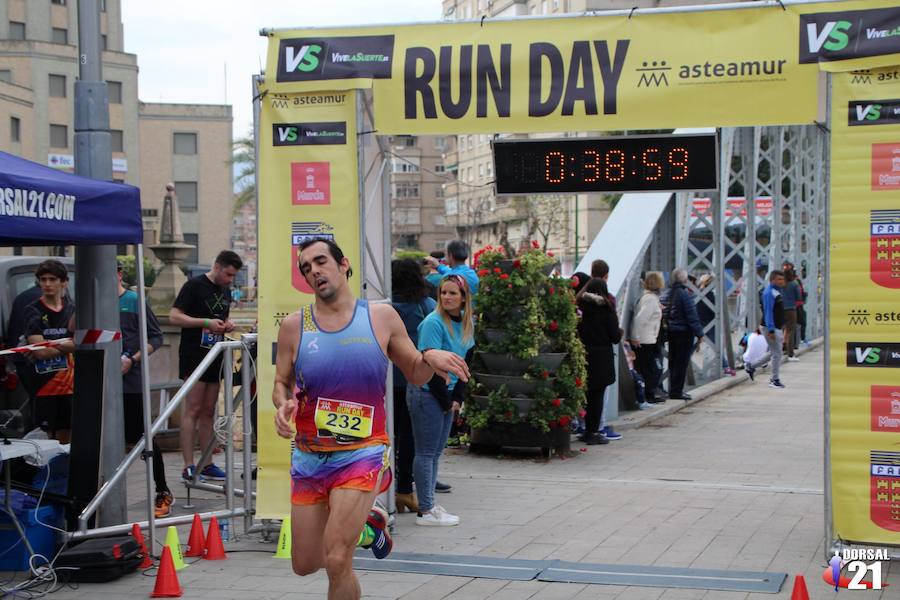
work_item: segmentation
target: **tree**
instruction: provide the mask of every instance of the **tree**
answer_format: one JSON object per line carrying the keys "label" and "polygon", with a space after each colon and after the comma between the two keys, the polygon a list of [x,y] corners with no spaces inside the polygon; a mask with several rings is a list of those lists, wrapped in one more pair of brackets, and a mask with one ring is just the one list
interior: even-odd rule
{"label": "tree", "polygon": [[256,202],[256,168],[255,143],[251,132],[247,137],[239,138],[233,142],[232,155],[230,162],[233,168],[237,166],[238,170],[235,180],[236,195],[232,210],[233,214],[238,213],[245,205]]}

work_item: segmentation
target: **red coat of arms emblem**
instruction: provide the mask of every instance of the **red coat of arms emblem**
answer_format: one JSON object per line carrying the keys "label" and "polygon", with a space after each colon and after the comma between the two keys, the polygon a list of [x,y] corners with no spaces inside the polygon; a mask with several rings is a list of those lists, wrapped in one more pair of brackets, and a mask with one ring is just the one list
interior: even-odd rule
{"label": "red coat of arms emblem", "polygon": [[870,222],[870,276],[873,282],[883,287],[889,288],[900,289],[900,210],[872,210]]}
{"label": "red coat of arms emblem", "polygon": [[873,523],[886,530],[900,532],[900,452],[880,451],[871,451],[870,457],[870,517]]}

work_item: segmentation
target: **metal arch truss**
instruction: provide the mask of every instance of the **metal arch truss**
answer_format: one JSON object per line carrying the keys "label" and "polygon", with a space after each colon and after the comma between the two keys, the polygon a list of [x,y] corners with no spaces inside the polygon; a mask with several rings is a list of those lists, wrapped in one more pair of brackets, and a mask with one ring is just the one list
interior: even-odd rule
{"label": "metal arch truss", "polygon": [[676,248],[678,263],[697,276],[708,273],[715,279],[702,290],[691,284],[700,308],[704,304],[715,318],[705,325],[706,341],[704,352],[695,355],[693,369],[697,380],[707,381],[722,376],[724,357],[733,368],[736,364],[737,343],[744,333],[753,329],[759,322],[759,293],[766,286],[768,272],[788,260],[795,265],[808,295],[805,306],[807,340],[824,334],[824,305],[822,281],[824,275],[828,145],[826,132],[816,125],[731,128],[720,129],[720,189],[715,195],[676,194]]}

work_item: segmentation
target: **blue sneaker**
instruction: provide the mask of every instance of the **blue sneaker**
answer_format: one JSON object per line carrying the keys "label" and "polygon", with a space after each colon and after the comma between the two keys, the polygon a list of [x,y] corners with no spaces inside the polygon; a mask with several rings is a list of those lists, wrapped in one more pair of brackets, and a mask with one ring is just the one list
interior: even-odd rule
{"label": "blue sneaker", "polygon": [[215,480],[226,480],[226,473],[220,468],[213,463],[211,463],[203,468],[200,473],[203,478]]}
{"label": "blue sneaker", "polygon": [[612,427],[606,426],[600,430],[600,434],[604,436],[609,440],[620,440],[623,436],[619,433],[615,432]]}
{"label": "blue sneaker", "polygon": [[392,539],[388,531],[388,519],[387,512],[380,506],[376,503],[371,510],[367,519],[366,524],[371,527],[375,534],[375,540],[367,547],[372,550],[374,556],[378,559],[382,559],[388,556],[392,549]]}

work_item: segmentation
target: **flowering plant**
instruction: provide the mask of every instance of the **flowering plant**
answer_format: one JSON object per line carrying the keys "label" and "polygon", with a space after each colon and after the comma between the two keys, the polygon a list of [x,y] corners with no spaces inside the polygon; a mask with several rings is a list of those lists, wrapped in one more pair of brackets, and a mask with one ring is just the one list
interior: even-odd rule
{"label": "flowering plant", "polygon": [[[557,262],[552,254],[543,252],[535,241],[531,246],[512,258],[508,258],[503,248],[486,247],[475,253],[477,269],[480,280],[476,306],[479,316],[476,329],[476,347],[479,351],[502,354],[529,361],[531,365],[521,378],[536,381],[534,391],[530,394],[534,401],[529,409],[521,414],[503,386],[487,395],[489,401],[480,403],[470,402],[466,408],[468,422],[474,428],[487,428],[492,423],[524,423],[541,432],[567,426],[579,413],[584,403],[585,359],[584,349],[577,334],[577,315],[573,290],[568,279],[549,275]],[[533,361],[540,353],[567,353],[562,363],[553,374]],[[483,386],[477,384],[471,387],[473,395],[484,394]]]}

